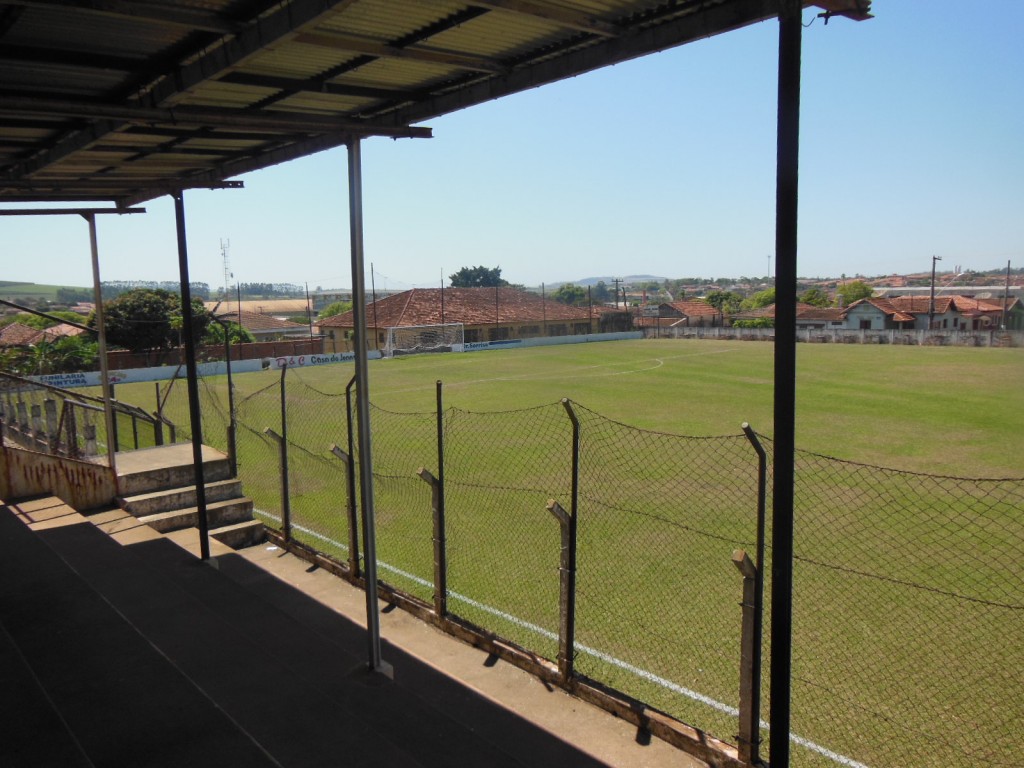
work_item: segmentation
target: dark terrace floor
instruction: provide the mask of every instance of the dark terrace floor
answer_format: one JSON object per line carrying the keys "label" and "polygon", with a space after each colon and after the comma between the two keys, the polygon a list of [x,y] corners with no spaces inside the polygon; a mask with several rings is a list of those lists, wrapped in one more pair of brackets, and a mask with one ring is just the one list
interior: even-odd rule
{"label": "dark terrace floor", "polygon": [[52,497],[0,506],[0,767],[173,766],[430,766],[699,766],[703,764],[636,729],[396,610],[382,613],[383,658],[394,667],[394,680],[366,671],[366,635],[359,618],[366,610],[363,592],[267,544],[237,553],[217,547],[209,564],[195,558],[195,532],[163,537],[116,510],[84,518]]}

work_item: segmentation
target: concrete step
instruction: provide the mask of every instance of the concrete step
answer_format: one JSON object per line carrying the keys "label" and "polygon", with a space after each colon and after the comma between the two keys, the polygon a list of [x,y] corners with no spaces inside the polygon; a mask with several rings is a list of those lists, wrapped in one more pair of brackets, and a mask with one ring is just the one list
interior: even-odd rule
{"label": "concrete step", "polygon": [[262,522],[255,520],[249,520],[211,529],[209,531],[210,537],[236,550],[259,544],[265,540],[265,529]]}
{"label": "concrete step", "polygon": [[[167,489],[117,498],[118,505],[123,509],[138,517],[196,506],[197,502],[196,486],[191,485],[183,487]],[[236,478],[205,483],[206,499],[207,504],[243,496],[241,482]]]}
{"label": "concrete step", "polygon": [[[243,497],[207,503],[207,516],[209,528],[213,529],[232,524],[252,520],[253,503],[251,499]],[[161,533],[192,527],[199,527],[198,507],[189,507],[184,509],[172,510],[138,517],[139,522],[145,523]]]}
{"label": "concrete step", "polygon": [[[145,449],[118,454],[116,458],[120,496],[126,497],[158,491],[195,485],[195,477],[191,445],[182,443]],[[226,455],[208,446],[202,446],[204,482],[209,483],[230,479],[232,475],[230,460]]]}

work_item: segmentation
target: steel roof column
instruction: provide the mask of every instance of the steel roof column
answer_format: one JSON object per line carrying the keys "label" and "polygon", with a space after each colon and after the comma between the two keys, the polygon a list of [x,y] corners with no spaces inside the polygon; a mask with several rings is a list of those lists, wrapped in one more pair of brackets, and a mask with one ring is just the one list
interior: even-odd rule
{"label": "steel roof column", "polygon": [[789,768],[791,692],[794,477],[795,465],[795,424],[798,174],[802,13],[801,0],[781,0],[779,12],[779,40],[776,223],[776,291],[774,397],[774,480],[773,484],[770,703],[770,761],[773,768]]}
{"label": "steel roof column", "polygon": [[175,204],[175,213],[182,309],[182,322],[186,360],[187,382],[192,449],[198,513],[201,559],[208,560],[210,556],[207,509],[205,491],[205,475],[202,460],[202,433],[195,345],[193,330],[193,320],[186,237],[183,190],[172,194]]}
{"label": "steel roof column", "polygon": [[355,372],[357,399],[357,420],[359,479],[362,504],[365,593],[368,637],[368,668],[391,676],[391,666],[381,659],[380,634],[377,587],[375,516],[370,425],[369,420],[368,349],[365,288],[361,186],[361,156],[359,139],[353,138],[348,143],[348,168],[352,290],[355,342]]}
{"label": "steel roof column", "polygon": [[95,309],[96,328],[99,348],[99,357],[107,441],[108,463],[114,477],[115,488],[118,489],[115,454],[117,442],[116,437],[116,425],[111,401],[112,397],[108,367],[105,324],[100,277],[96,220],[95,213],[82,213],[89,227]]}

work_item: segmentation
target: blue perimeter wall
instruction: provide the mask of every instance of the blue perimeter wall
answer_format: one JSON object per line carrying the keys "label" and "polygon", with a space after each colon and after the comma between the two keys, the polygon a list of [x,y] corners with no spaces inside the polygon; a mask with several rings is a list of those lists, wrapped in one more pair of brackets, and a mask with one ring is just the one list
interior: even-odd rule
{"label": "blue perimeter wall", "polygon": [[[519,348],[638,339],[644,338],[641,331],[550,337],[467,343],[458,351],[469,352],[499,349]],[[251,372],[262,370],[314,366],[339,363],[354,362],[355,352],[319,354],[233,361],[232,374]],[[186,375],[184,364],[109,371],[110,382],[114,384],[166,380]],[[98,386],[102,383],[99,371],[35,376],[27,377],[34,381],[62,388]],[[198,364],[200,376],[225,375],[227,365],[222,361]],[[370,350],[367,359],[380,359],[383,355],[377,350]]]}

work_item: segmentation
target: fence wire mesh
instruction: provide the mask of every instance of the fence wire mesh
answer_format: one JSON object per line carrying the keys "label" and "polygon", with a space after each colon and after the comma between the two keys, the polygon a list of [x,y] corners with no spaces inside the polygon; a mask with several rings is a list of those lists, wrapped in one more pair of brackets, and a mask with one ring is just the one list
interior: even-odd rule
{"label": "fence wire mesh", "polygon": [[756,452],[744,436],[692,438],[640,430],[610,420],[577,405],[581,437],[577,619],[577,670],[727,740],[735,741],[738,708],[741,577],[731,561],[732,551],[743,548],[756,558],[758,483]]}
{"label": "fence wire mesh", "polygon": [[[1024,642],[1024,479],[977,480],[906,473],[798,451],[795,479],[792,714],[793,766],[1004,766],[1016,762],[1024,713]],[[744,436],[690,438],[635,429],[573,404],[580,425],[576,672],[625,692],[728,741],[735,741],[738,694],[741,578],[729,558],[738,547],[755,554],[758,455]],[[527,410],[483,414],[447,408],[442,415],[447,522],[448,610],[549,659],[557,658],[559,624],[559,525],[545,507],[549,498],[571,508],[573,427],[564,407],[557,403]],[[379,578],[429,603],[434,593],[431,487],[415,475],[420,466],[439,476],[436,412],[398,413],[371,407]],[[347,485],[344,463],[327,452],[333,442],[346,449],[348,417],[341,380],[330,392],[290,370],[285,376],[290,492],[294,538],[340,559],[348,559]],[[279,444],[263,430],[282,432],[280,371],[247,375],[236,396],[239,476],[264,521],[279,526],[282,502]],[[201,384],[205,439],[217,447],[228,417],[224,377],[212,377]],[[177,382],[162,406],[187,438],[188,413],[184,382]],[[769,625],[765,609],[762,717],[768,718]],[[766,601],[770,593],[771,546],[764,564]]]}
{"label": "fence wire mesh", "polygon": [[[1014,765],[1021,746],[1020,723],[1024,722],[1024,676],[1024,484],[1019,480],[978,480],[907,473],[797,452],[794,556],[793,731],[869,766]],[[834,764],[828,757],[820,756],[809,764]]]}
{"label": "fence wire mesh", "polygon": [[570,508],[572,430],[563,408],[555,404],[526,410],[480,414],[451,408],[445,415],[445,482],[447,521],[449,610],[551,660],[558,652],[560,527],[545,507],[551,498]]}

